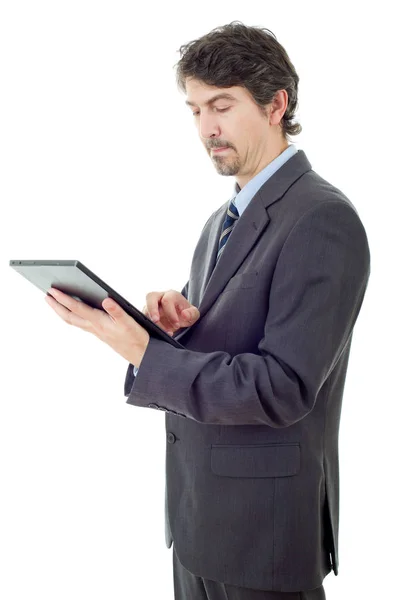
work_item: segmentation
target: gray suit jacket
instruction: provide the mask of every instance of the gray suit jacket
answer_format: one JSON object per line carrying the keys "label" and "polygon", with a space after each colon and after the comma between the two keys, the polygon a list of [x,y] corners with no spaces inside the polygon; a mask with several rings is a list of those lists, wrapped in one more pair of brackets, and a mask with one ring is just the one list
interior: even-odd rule
{"label": "gray suit jacket", "polygon": [[192,327],[180,330],[174,335],[186,348],[181,350],[151,336],[136,379],[129,364],[124,389],[129,404],[166,411],[166,541],[169,548],[172,540],[182,565],[196,575],[238,586],[287,592],[318,587],[331,569],[338,574],[339,480],[338,435],[343,393],[354,325],[361,308],[370,273],[370,254],[366,232],[355,208],[344,194],[313,171],[304,151],[300,150],[260,187],[239,219],[214,270],[215,257],[228,203],[224,203],[207,221],[194,252],[189,279],[182,292],[200,311],[201,317]]}

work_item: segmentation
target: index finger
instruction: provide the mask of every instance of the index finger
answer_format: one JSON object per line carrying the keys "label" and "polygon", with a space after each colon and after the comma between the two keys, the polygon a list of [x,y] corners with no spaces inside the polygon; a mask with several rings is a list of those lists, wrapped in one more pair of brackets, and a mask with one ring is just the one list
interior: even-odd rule
{"label": "index finger", "polygon": [[158,308],[160,299],[163,295],[163,292],[151,292],[146,295],[146,301],[147,305],[148,315],[153,321],[158,321],[160,317]]}
{"label": "index finger", "polygon": [[54,288],[50,288],[47,292],[46,299],[50,305],[63,319],[72,324],[80,326],[81,323],[85,321],[93,322],[95,318],[96,314],[97,313],[101,312],[96,309],[94,309],[86,304],[81,300],[75,299],[69,295]]}

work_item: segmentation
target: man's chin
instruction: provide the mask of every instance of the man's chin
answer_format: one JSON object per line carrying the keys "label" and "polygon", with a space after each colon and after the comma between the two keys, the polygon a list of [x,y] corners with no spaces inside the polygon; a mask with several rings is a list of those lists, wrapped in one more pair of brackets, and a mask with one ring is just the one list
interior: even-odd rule
{"label": "man's chin", "polygon": [[224,165],[220,163],[221,164],[215,164],[214,162],[214,165],[218,174],[224,176],[232,176],[237,174],[238,173],[238,169],[234,168],[231,166]]}

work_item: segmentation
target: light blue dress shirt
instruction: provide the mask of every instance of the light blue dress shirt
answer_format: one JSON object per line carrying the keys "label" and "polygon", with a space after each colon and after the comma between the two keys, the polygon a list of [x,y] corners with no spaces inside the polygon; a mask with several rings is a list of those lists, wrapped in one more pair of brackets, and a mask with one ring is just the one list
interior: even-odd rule
{"label": "light blue dress shirt", "polygon": [[[230,199],[235,205],[238,211],[240,217],[256,193],[265,182],[286,162],[299,150],[292,144],[288,144],[290,145],[270,163],[254,177],[241,189],[240,188],[237,182],[235,182],[234,191]],[[134,375],[136,376],[139,369],[134,366]]]}

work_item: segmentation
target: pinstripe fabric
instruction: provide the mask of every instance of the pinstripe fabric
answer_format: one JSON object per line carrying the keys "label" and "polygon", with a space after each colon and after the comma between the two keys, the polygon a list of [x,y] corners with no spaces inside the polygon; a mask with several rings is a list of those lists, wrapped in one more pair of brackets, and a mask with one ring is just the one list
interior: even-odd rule
{"label": "pinstripe fabric", "polygon": [[[303,150],[299,150],[265,181],[256,190],[250,181],[239,191],[235,190],[206,222],[193,255],[185,296],[201,315],[194,326],[185,328],[174,337],[185,347],[179,349],[151,335],[140,366],[140,375],[133,381],[132,364],[128,368],[124,389],[128,404],[165,411],[166,445],[166,501],[165,538],[168,549],[173,545],[186,570],[205,581],[223,583],[222,600],[235,598],[233,587],[298,595],[298,600],[305,600],[305,591],[317,589],[331,570],[338,575],[339,489],[338,434],[343,391],[353,331],[362,304],[370,273],[369,238],[355,208],[346,195],[314,171]],[[241,220],[221,269],[212,274],[223,225],[232,195]],[[183,584],[182,600],[195,600],[190,581]],[[252,197],[244,209],[241,199]]]}

